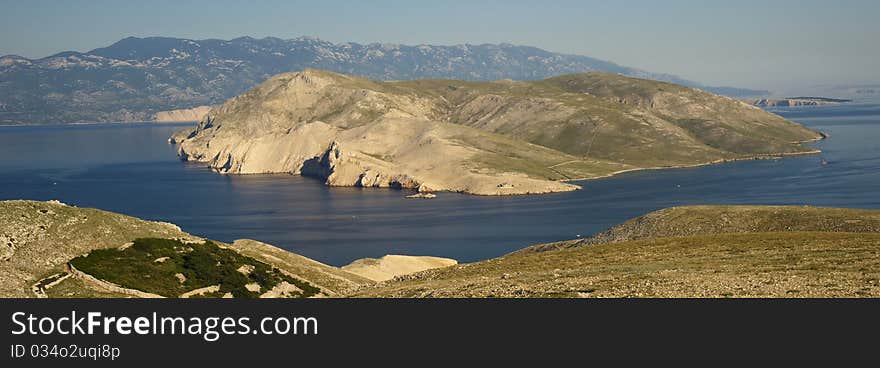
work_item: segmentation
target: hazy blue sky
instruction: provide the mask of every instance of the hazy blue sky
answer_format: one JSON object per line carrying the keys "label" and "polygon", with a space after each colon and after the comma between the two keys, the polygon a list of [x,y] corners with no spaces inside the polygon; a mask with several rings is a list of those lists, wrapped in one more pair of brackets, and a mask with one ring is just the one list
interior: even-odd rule
{"label": "hazy blue sky", "polygon": [[254,37],[273,36],[285,38],[307,35],[334,42],[387,42],[411,44],[508,43],[531,45],[559,52],[587,55],[651,71],[671,73],[709,84],[774,89],[832,83],[880,83],[880,21],[880,0],[820,1],[539,1],[258,1],[55,1],[39,0],[17,1],[0,0],[0,54],[18,54],[28,57],[41,57],[64,50],[85,51],[110,44],[126,36],[162,36],[227,39],[245,35]]}

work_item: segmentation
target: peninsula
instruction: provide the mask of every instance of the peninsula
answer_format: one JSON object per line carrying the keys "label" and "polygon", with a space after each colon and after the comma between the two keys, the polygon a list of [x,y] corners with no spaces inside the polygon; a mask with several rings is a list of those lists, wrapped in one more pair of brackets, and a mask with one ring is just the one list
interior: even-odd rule
{"label": "peninsula", "polygon": [[211,110],[196,128],[175,134],[169,141],[179,144],[178,151],[182,160],[204,162],[219,173],[237,174],[286,173],[318,177],[330,186],[413,188],[421,192],[450,191],[482,195],[538,194],[580,189],[567,181],[602,177],[629,170],[700,165],[732,160],[818,152],[799,143],[822,138],[821,134],[740,101],[691,88],[668,83],[597,72],[566,75],[538,81],[471,82],[450,80],[377,81],[311,69],[281,74]]}

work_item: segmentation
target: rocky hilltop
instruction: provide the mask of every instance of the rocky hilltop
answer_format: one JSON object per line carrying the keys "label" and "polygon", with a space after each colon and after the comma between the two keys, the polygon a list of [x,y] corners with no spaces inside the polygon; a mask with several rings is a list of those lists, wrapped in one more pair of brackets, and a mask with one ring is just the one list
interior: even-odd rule
{"label": "rocky hilltop", "polygon": [[205,162],[218,172],[235,174],[286,173],[316,176],[333,186],[413,188],[423,192],[450,191],[486,195],[549,193],[579,189],[564,181],[601,177],[628,170],[694,165],[765,156],[816,152],[797,143],[821,138],[820,134],[740,101],[673,84],[602,73],[571,74],[538,81],[473,82],[449,80],[425,80],[382,82],[311,69],[299,72],[281,74],[212,110],[195,129],[176,134],[170,141],[178,143],[182,160]]}
{"label": "rocky hilltop", "polygon": [[[184,232],[174,224],[149,221],[96,209],[74,207],[56,201],[44,202],[17,200],[0,202],[0,298],[17,297],[127,297],[192,296],[196,295],[221,297],[229,277],[220,277],[203,271],[223,267],[241,272],[241,278],[257,269],[270,267],[277,271],[273,277],[293,281],[274,284],[276,288],[258,288],[265,298],[301,294],[307,291],[309,296],[339,296],[352,290],[374,283],[374,279],[333,267],[265,243],[246,239],[237,240],[230,244],[213,242],[215,253],[201,252],[197,255],[211,257],[210,266],[201,268],[202,273],[179,265],[182,273],[169,272],[176,254],[192,250],[208,240]],[[405,256],[390,256],[391,262],[374,262],[359,259],[353,263],[357,272],[370,276],[381,275],[387,278],[454,264],[453,260],[431,257]],[[136,263],[138,256],[125,256],[140,245],[149,250],[145,263]],[[162,243],[179,245],[170,257],[160,252]],[[191,285],[208,286],[186,292]],[[101,254],[108,255],[103,263],[97,261]],[[174,293],[161,292],[180,289]],[[200,258],[193,254],[190,260]],[[89,272],[76,268],[73,263]],[[263,282],[267,278],[255,278]]]}
{"label": "rocky hilltop", "polygon": [[493,259],[412,274],[385,283],[366,286],[353,292],[354,297],[791,297],[880,297],[880,210],[869,210],[782,206],[696,206],[665,209],[626,222],[585,241],[579,240],[539,246]]}
{"label": "rocky hilltop", "polygon": [[381,80],[444,78],[471,80],[493,80],[498,79],[533,80],[562,74],[591,71],[600,71],[671,82],[703,88],[716,93],[743,96],[760,96],[768,92],[725,87],[708,87],[672,75],[648,72],[585,56],[560,54],[533,47],[506,44],[456,45],[422,45],[335,43],[307,37],[290,39],[241,37],[230,40],[207,39],[200,40],[160,37],[129,37],[108,46],[85,52],[68,51],[35,60],[9,54],[0,58],[0,124],[40,124],[148,121],[158,112],[220,103],[253,87],[275,74],[311,68],[319,68]]}
{"label": "rocky hilltop", "polygon": [[880,211],[872,210],[787,206],[686,206],[662,209],[630,220],[588,238],[531,246],[516,252],[536,252],[653,238],[683,237],[735,233],[802,232],[871,233],[880,233]]}

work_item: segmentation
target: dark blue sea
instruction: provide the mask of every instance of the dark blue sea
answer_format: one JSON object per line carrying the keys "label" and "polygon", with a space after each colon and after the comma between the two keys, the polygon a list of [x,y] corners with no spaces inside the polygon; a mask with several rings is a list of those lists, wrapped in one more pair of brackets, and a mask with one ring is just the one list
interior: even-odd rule
{"label": "dark blue sea", "polygon": [[250,238],[274,244],[329,264],[341,265],[358,258],[397,254],[445,256],[466,262],[495,257],[528,245],[586,236],[632,217],[665,207],[695,204],[784,204],[868,208],[880,208],[880,104],[856,104],[839,106],[799,108],[773,111],[829,135],[829,139],[810,144],[824,153],[776,160],[752,160],[694,168],[631,172],[610,178],[581,182],[583,191],[538,196],[484,197],[442,193],[434,200],[404,200],[405,191],[387,189],[327,188],[318,180],[287,175],[234,176],[215,174],[202,165],[181,162],[167,139],[172,133],[189,125],[121,124],[54,126],[0,127],[0,199],[58,200],[81,207],[94,207],[147,219],[173,222],[189,233],[223,241]]}

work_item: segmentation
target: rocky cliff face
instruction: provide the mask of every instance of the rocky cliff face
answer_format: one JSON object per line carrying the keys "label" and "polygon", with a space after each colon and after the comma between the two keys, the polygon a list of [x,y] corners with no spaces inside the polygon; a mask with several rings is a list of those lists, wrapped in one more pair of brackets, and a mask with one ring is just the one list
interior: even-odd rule
{"label": "rocky cliff face", "polygon": [[318,70],[281,74],[212,110],[194,130],[178,133],[170,141],[179,143],[179,154],[183,160],[205,162],[218,172],[239,174],[288,173],[320,177],[327,185],[411,188],[423,191],[452,191],[488,195],[543,193],[574,190],[579,187],[561,181],[606,176],[620,171],[651,167],[697,165],[726,159],[811,152],[796,143],[821,137],[818,133],[738,101],[682,86],[600,73],[577,74],[530,82],[470,82],[443,80],[380,82]]}

